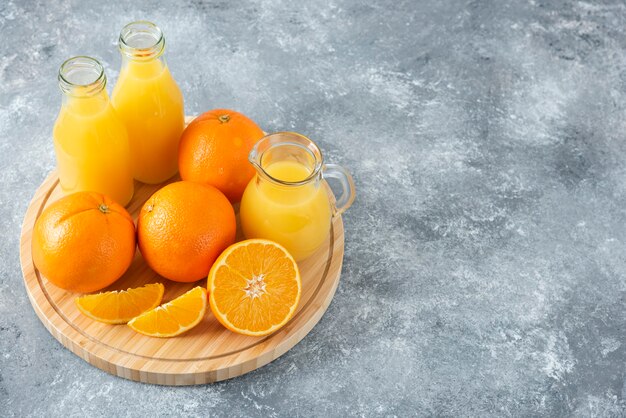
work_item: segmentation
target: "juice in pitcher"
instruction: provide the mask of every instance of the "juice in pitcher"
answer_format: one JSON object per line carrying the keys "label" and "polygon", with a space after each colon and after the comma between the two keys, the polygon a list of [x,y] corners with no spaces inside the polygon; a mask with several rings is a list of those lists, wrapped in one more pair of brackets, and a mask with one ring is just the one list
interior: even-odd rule
{"label": "juice in pitcher", "polygon": [[[354,199],[354,186],[350,175],[342,167],[331,165],[324,166],[320,150],[312,141],[301,135],[289,132],[283,132],[266,136],[257,143],[250,154],[250,161],[257,170],[257,174],[247,186],[241,201],[240,214],[243,231],[246,238],[263,238],[277,242],[285,247],[296,260],[302,260],[313,254],[326,240],[329,234],[332,217],[345,211]],[[336,206],[331,203],[329,189],[325,183],[324,177],[337,179],[342,183],[343,193]]]}
{"label": "juice in pitcher", "polygon": [[[329,199],[324,186],[310,183],[295,187],[291,187],[262,180],[253,180],[244,193],[241,209],[241,216],[245,235],[249,238],[267,238],[284,245],[296,260],[305,258],[324,242],[328,234],[332,214]],[[268,166],[264,169],[273,178],[289,182],[299,182],[306,179],[311,173],[305,165],[295,161],[279,161]]]}
{"label": "juice in pitcher", "polygon": [[178,169],[178,146],[180,137],[184,128],[184,119],[183,98],[179,88],[172,76],[163,57],[165,39],[160,29],[151,22],[139,21],[128,24],[122,29],[119,40],[119,47],[122,54],[122,66],[119,77],[112,94],[113,105],[125,123],[129,136],[135,178],[141,182],[153,184],[162,182],[175,175]]}
{"label": "juice in pitcher", "polygon": [[107,195],[122,205],[126,205],[133,196],[133,179],[128,138],[125,126],[112,107],[106,89],[106,78],[102,65],[93,58],[80,56],[71,58],[64,62],[59,71],[59,85],[63,95],[63,102],[53,130],[54,144],[60,185],[65,194],[81,191],[96,191]]}

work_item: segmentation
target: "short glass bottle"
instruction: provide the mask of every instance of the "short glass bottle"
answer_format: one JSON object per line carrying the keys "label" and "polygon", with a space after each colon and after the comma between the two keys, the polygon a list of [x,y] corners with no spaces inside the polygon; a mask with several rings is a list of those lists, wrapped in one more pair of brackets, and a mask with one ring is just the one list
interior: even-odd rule
{"label": "short glass bottle", "polygon": [[54,143],[59,179],[62,190],[67,194],[82,191],[93,191],[105,194],[120,204],[126,206],[133,196],[133,181],[129,143],[125,125],[113,109],[106,90],[106,76],[102,66],[94,57],[78,56],[69,59],[61,65],[58,76],[59,86],[63,94],[62,105],[53,130]]}
{"label": "short glass bottle", "polygon": [[184,115],[183,96],[164,59],[165,39],[161,30],[155,24],[145,21],[137,21],[127,25],[122,29],[119,40],[119,48],[122,55],[122,65],[119,77],[112,93],[112,103],[125,124],[128,131],[135,179],[145,183],[154,184],[162,182],[175,175],[178,170],[178,145],[184,126]]}

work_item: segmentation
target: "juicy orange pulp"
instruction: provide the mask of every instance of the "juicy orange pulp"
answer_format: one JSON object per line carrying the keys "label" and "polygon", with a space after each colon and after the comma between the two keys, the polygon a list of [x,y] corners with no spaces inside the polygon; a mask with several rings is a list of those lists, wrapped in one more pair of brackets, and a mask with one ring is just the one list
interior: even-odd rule
{"label": "juicy orange pulp", "polygon": [[113,291],[84,296],[76,298],[75,302],[79,310],[87,316],[97,321],[112,324],[121,324],[126,323],[135,317],[146,311],[154,308],[160,304],[164,291],[164,286],[160,283],[146,285],[138,288],[130,288],[124,291]]}
{"label": "juicy orange pulp", "polygon": [[234,244],[225,250],[216,261],[209,274],[208,283],[210,307],[219,322],[231,331],[246,335],[257,336],[268,335],[285,325],[294,314],[301,296],[301,282],[298,267],[294,259],[282,246],[269,240],[251,239]]}
{"label": "juicy orange pulp", "polygon": [[202,319],[206,311],[207,301],[206,291],[203,287],[198,286],[168,303],[164,304],[144,313],[130,321],[128,324],[133,330],[145,335],[155,337],[173,337],[191,329],[197,325]]}

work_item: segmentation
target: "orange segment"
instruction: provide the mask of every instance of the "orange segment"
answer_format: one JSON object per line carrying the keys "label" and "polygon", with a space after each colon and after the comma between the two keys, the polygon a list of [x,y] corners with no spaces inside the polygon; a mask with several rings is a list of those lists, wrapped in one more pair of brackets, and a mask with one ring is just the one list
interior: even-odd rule
{"label": "orange segment", "polygon": [[295,313],[301,294],[301,282],[298,267],[292,256],[280,245],[272,241],[260,239],[251,239],[234,244],[223,252],[212,267],[208,279],[209,299],[211,310],[221,324],[233,332],[254,336],[268,335],[285,325]]}
{"label": "orange segment", "polygon": [[173,337],[191,329],[197,325],[202,319],[206,311],[207,303],[206,289],[198,286],[168,303],[164,304],[144,313],[127,323],[135,331],[148,336],[157,337]]}
{"label": "orange segment", "polygon": [[113,291],[84,296],[76,298],[75,302],[79,310],[84,314],[94,320],[110,324],[121,324],[126,323],[135,317],[146,311],[154,308],[160,304],[164,291],[164,286],[160,283],[146,285],[138,288],[130,288],[125,291]]}

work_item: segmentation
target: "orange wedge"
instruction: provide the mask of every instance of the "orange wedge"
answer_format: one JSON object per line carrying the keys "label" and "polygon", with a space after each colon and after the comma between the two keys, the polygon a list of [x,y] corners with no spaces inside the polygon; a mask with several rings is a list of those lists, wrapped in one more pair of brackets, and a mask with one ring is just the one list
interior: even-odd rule
{"label": "orange wedge", "polygon": [[146,285],[138,288],[130,288],[124,291],[112,291],[89,295],[76,298],[75,302],[79,310],[84,314],[94,320],[110,324],[122,324],[126,323],[135,317],[146,311],[154,308],[160,304],[164,293],[164,286],[160,283]]}
{"label": "orange wedge", "polygon": [[301,280],[297,264],[285,248],[272,241],[260,239],[251,239],[234,244],[225,250],[215,262],[209,274],[208,281],[209,298],[211,310],[221,324],[233,332],[253,336],[263,336],[274,332],[286,324],[295,313],[301,294]]}
{"label": "orange wedge", "polygon": [[152,337],[171,337],[179,335],[195,327],[202,319],[206,311],[207,303],[206,289],[198,286],[166,304],[157,307],[144,313],[128,322],[128,326],[137,332]]}

